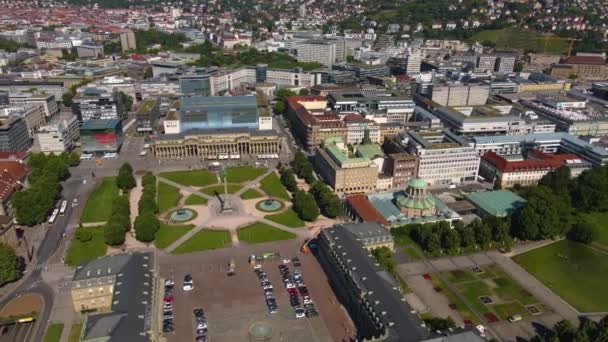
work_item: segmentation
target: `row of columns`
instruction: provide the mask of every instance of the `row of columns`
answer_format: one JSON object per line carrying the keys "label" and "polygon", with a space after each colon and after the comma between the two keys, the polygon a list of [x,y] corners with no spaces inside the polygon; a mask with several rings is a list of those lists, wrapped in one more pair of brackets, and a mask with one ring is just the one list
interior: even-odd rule
{"label": "row of columns", "polygon": [[247,155],[251,154],[255,155],[262,154],[278,154],[280,149],[280,141],[265,141],[263,142],[240,142],[206,145],[193,144],[175,145],[170,146],[158,145],[153,146],[154,155],[158,158],[177,158],[200,157],[216,157],[221,154],[227,154],[232,155],[239,154]]}

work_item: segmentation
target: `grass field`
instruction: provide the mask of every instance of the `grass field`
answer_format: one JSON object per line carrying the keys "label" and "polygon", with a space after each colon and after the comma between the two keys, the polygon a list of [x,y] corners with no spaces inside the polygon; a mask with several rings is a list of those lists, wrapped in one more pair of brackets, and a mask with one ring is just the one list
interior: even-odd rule
{"label": "grass field", "polygon": [[80,332],[82,325],[81,323],[74,323],[76,324],[72,324],[68,338],[68,342],[79,342],[80,340]]}
{"label": "grass field", "polygon": [[587,222],[595,226],[596,230],[597,230],[598,234],[596,242],[601,244],[608,249],[608,213],[604,212],[595,212],[593,213],[589,213],[581,215]]}
{"label": "grass field", "polygon": [[230,235],[228,231],[208,230],[201,230],[176,248],[172,253],[175,254],[183,254],[188,253],[222,248],[229,244],[231,240]]}
{"label": "grass field", "polygon": [[258,191],[252,188],[251,188],[249,189],[248,189],[240,195],[240,198],[243,199],[254,199],[263,197],[263,194],[262,194]]}
{"label": "grass field", "polygon": [[208,201],[207,199],[202,197],[195,194],[192,194],[188,196],[185,201],[185,205],[203,205],[207,203]]}
{"label": "grass field", "polygon": [[92,240],[85,242],[81,242],[74,237],[70,243],[65,259],[65,263],[70,266],[75,266],[87,261],[95,259],[101,256],[105,255],[107,249],[104,238],[104,227],[91,227],[89,228],[77,228],[80,229],[85,229],[92,232]]}
{"label": "grass field", "polygon": [[64,324],[62,323],[56,323],[48,326],[47,331],[44,338],[44,342],[59,342],[61,337],[62,332],[64,328]]}
{"label": "grass field", "polygon": [[[211,186],[198,190],[201,192],[211,196],[215,196],[218,194],[223,194],[224,192],[224,185],[213,185],[215,186]],[[243,186],[236,184],[227,184],[227,190],[229,194],[233,194],[240,190]]]}
{"label": "grass field", "polygon": [[296,237],[295,234],[278,229],[266,224],[262,223],[255,223],[242,229],[237,230],[239,240],[247,243],[252,244],[263,243],[273,241],[286,240],[291,239]]}
{"label": "grass field", "polygon": [[566,240],[562,240],[546,246],[515,256],[514,260],[548,287],[581,312],[591,312],[608,311],[608,294],[605,290],[605,286],[608,281],[608,254],[599,251],[582,244]]}
{"label": "grass field", "polygon": [[279,177],[274,173],[272,173],[267,176],[261,181],[261,188],[268,196],[275,197],[288,200],[290,199],[289,194],[280,181]]}
{"label": "grass field", "polygon": [[507,28],[496,30],[485,30],[472,35],[471,40],[479,42],[488,41],[495,43],[498,48],[529,50],[533,50],[540,53],[542,52],[556,54],[560,54],[567,53],[569,48],[569,42],[562,38],[555,36],[546,36],[538,32],[518,29],[514,28]]}
{"label": "grass field", "polygon": [[289,227],[296,228],[303,227],[304,223],[298,216],[296,212],[295,212],[290,208],[283,212],[278,214],[270,215],[265,216],[265,218],[277,223],[282,224]]}
{"label": "grass field", "polygon": [[[494,313],[499,319],[506,320],[512,315],[517,314],[524,316],[529,316],[530,314],[525,306],[532,305],[541,306],[541,304],[534,296],[524,289],[501,269],[497,266],[493,265],[494,266],[482,267],[483,273],[476,274],[472,270],[468,269],[456,270],[442,273],[442,276],[456,287],[458,291],[475,310],[483,315],[487,313]],[[455,305],[458,311],[467,319],[474,316],[464,303],[452,297],[447,296],[451,303]],[[492,303],[488,304],[484,304],[480,299],[481,295],[491,297]],[[443,294],[450,292],[437,278],[436,281],[443,290]]]}
{"label": "grass field", "polygon": [[253,180],[258,177],[264,174],[268,169],[264,167],[242,166],[243,167],[231,167],[226,169],[227,177],[227,181],[230,183],[240,183]]}
{"label": "grass field", "polygon": [[163,223],[160,228],[156,234],[155,242],[155,246],[160,249],[164,249],[170,245],[193,228],[193,225],[169,225]]}
{"label": "grass field", "polygon": [[87,200],[81,218],[81,222],[85,223],[94,222],[105,222],[111,214],[111,207],[115,199],[118,195],[118,189],[116,185],[116,177],[105,177],[102,181],[92,193]]}
{"label": "grass field", "polygon": [[159,209],[159,212],[163,213],[168,210],[177,206],[179,199],[179,189],[176,188],[168,184],[162,182],[158,182],[157,192],[157,201]]}
{"label": "grass field", "polygon": [[170,180],[183,185],[188,186],[195,186],[200,187],[217,183],[216,175],[206,170],[195,170],[191,171],[179,171],[160,173],[159,176]]}

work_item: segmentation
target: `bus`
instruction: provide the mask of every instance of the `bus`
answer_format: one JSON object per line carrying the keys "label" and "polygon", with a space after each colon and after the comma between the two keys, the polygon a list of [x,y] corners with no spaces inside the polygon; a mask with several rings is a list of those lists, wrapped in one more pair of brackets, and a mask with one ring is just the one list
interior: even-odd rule
{"label": "bus", "polygon": [[62,216],[64,216],[65,212],[67,208],[67,200],[63,200],[61,204],[61,207],[59,213]]}
{"label": "bus", "polygon": [[59,213],[59,209],[54,209],[51,215],[48,220],[49,225],[50,224],[53,224],[56,218],[58,213]]}

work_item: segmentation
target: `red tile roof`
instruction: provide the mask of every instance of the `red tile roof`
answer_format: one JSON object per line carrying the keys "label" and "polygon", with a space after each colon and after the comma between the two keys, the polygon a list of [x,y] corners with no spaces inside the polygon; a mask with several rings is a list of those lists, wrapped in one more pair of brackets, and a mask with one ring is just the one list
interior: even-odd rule
{"label": "red tile roof", "polygon": [[0,154],[0,161],[4,161],[8,160],[15,161],[20,160],[22,161],[26,159],[29,155],[30,154],[26,151],[12,152],[7,152],[1,151]]}
{"label": "red tile roof", "polygon": [[375,222],[379,223],[383,225],[389,225],[388,221],[384,218],[368,200],[364,195],[356,194],[345,197],[348,204],[357,215],[362,220],[366,222]]}
{"label": "red tile roof", "polygon": [[574,56],[567,58],[564,62],[564,63],[569,64],[578,64],[597,65],[601,65],[606,64],[606,63],[605,59],[599,56]]}
{"label": "red tile roof", "polygon": [[9,199],[12,194],[21,188],[21,183],[30,172],[30,168],[24,163],[17,161],[0,161],[0,199],[4,202]]}
{"label": "red tile roof", "polygon": [[577,160],[581,158],[573,154],[567,154],[549,155],[537,150],[529,150],[529,157],[533,158],[524,160],[510,161],[492,151],[486,152],[482,158],[487,162],[493,165],[498,170],[504,173],[520,172],[547,169],[555,169],[561,167],[567,160]]}

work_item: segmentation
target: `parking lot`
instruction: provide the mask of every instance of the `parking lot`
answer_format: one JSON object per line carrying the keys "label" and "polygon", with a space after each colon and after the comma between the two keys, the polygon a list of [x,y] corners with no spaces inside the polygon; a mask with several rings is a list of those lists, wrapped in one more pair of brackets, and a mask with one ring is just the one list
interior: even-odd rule
{"label": "parking lot", "polygon": [[[171,277],[175,282],[173,309],[174,321],[174,331],[165,335],[168,341],[194,341],[195,333],[193,310],[197,308],[204,308],[207,323],[209,341],[249,341],[249,330],[253,323],[264,322],[271,328],[273,338],[286,341],[336,341],[347,340],[353,330],[352,323],[337,301],[320,266],[312,255],[297,254],[301,241],[286,241],[259,245],[245,246],[178,256],[163,256],[159,257],[160,281]],[[296,318],[278,267],[282,260],[268,261],[260,263],[274,289],[274,294],[278,308],[277,313],[270,314],[260,282],[248,260],[251,254],[271,253],[280,252],[281,259],[297,257],[301,260],[302,266],[296,268],[289,264],[290,271],[299,270],[320,316],[308,318]],[[194,287],[193,291],[182,291],[183,281],[186,274],[192,274]],[[235,276],[228,276],[229,265],[232,259],[235,265]],[[161,312],[163,303],[159,303]]]}

